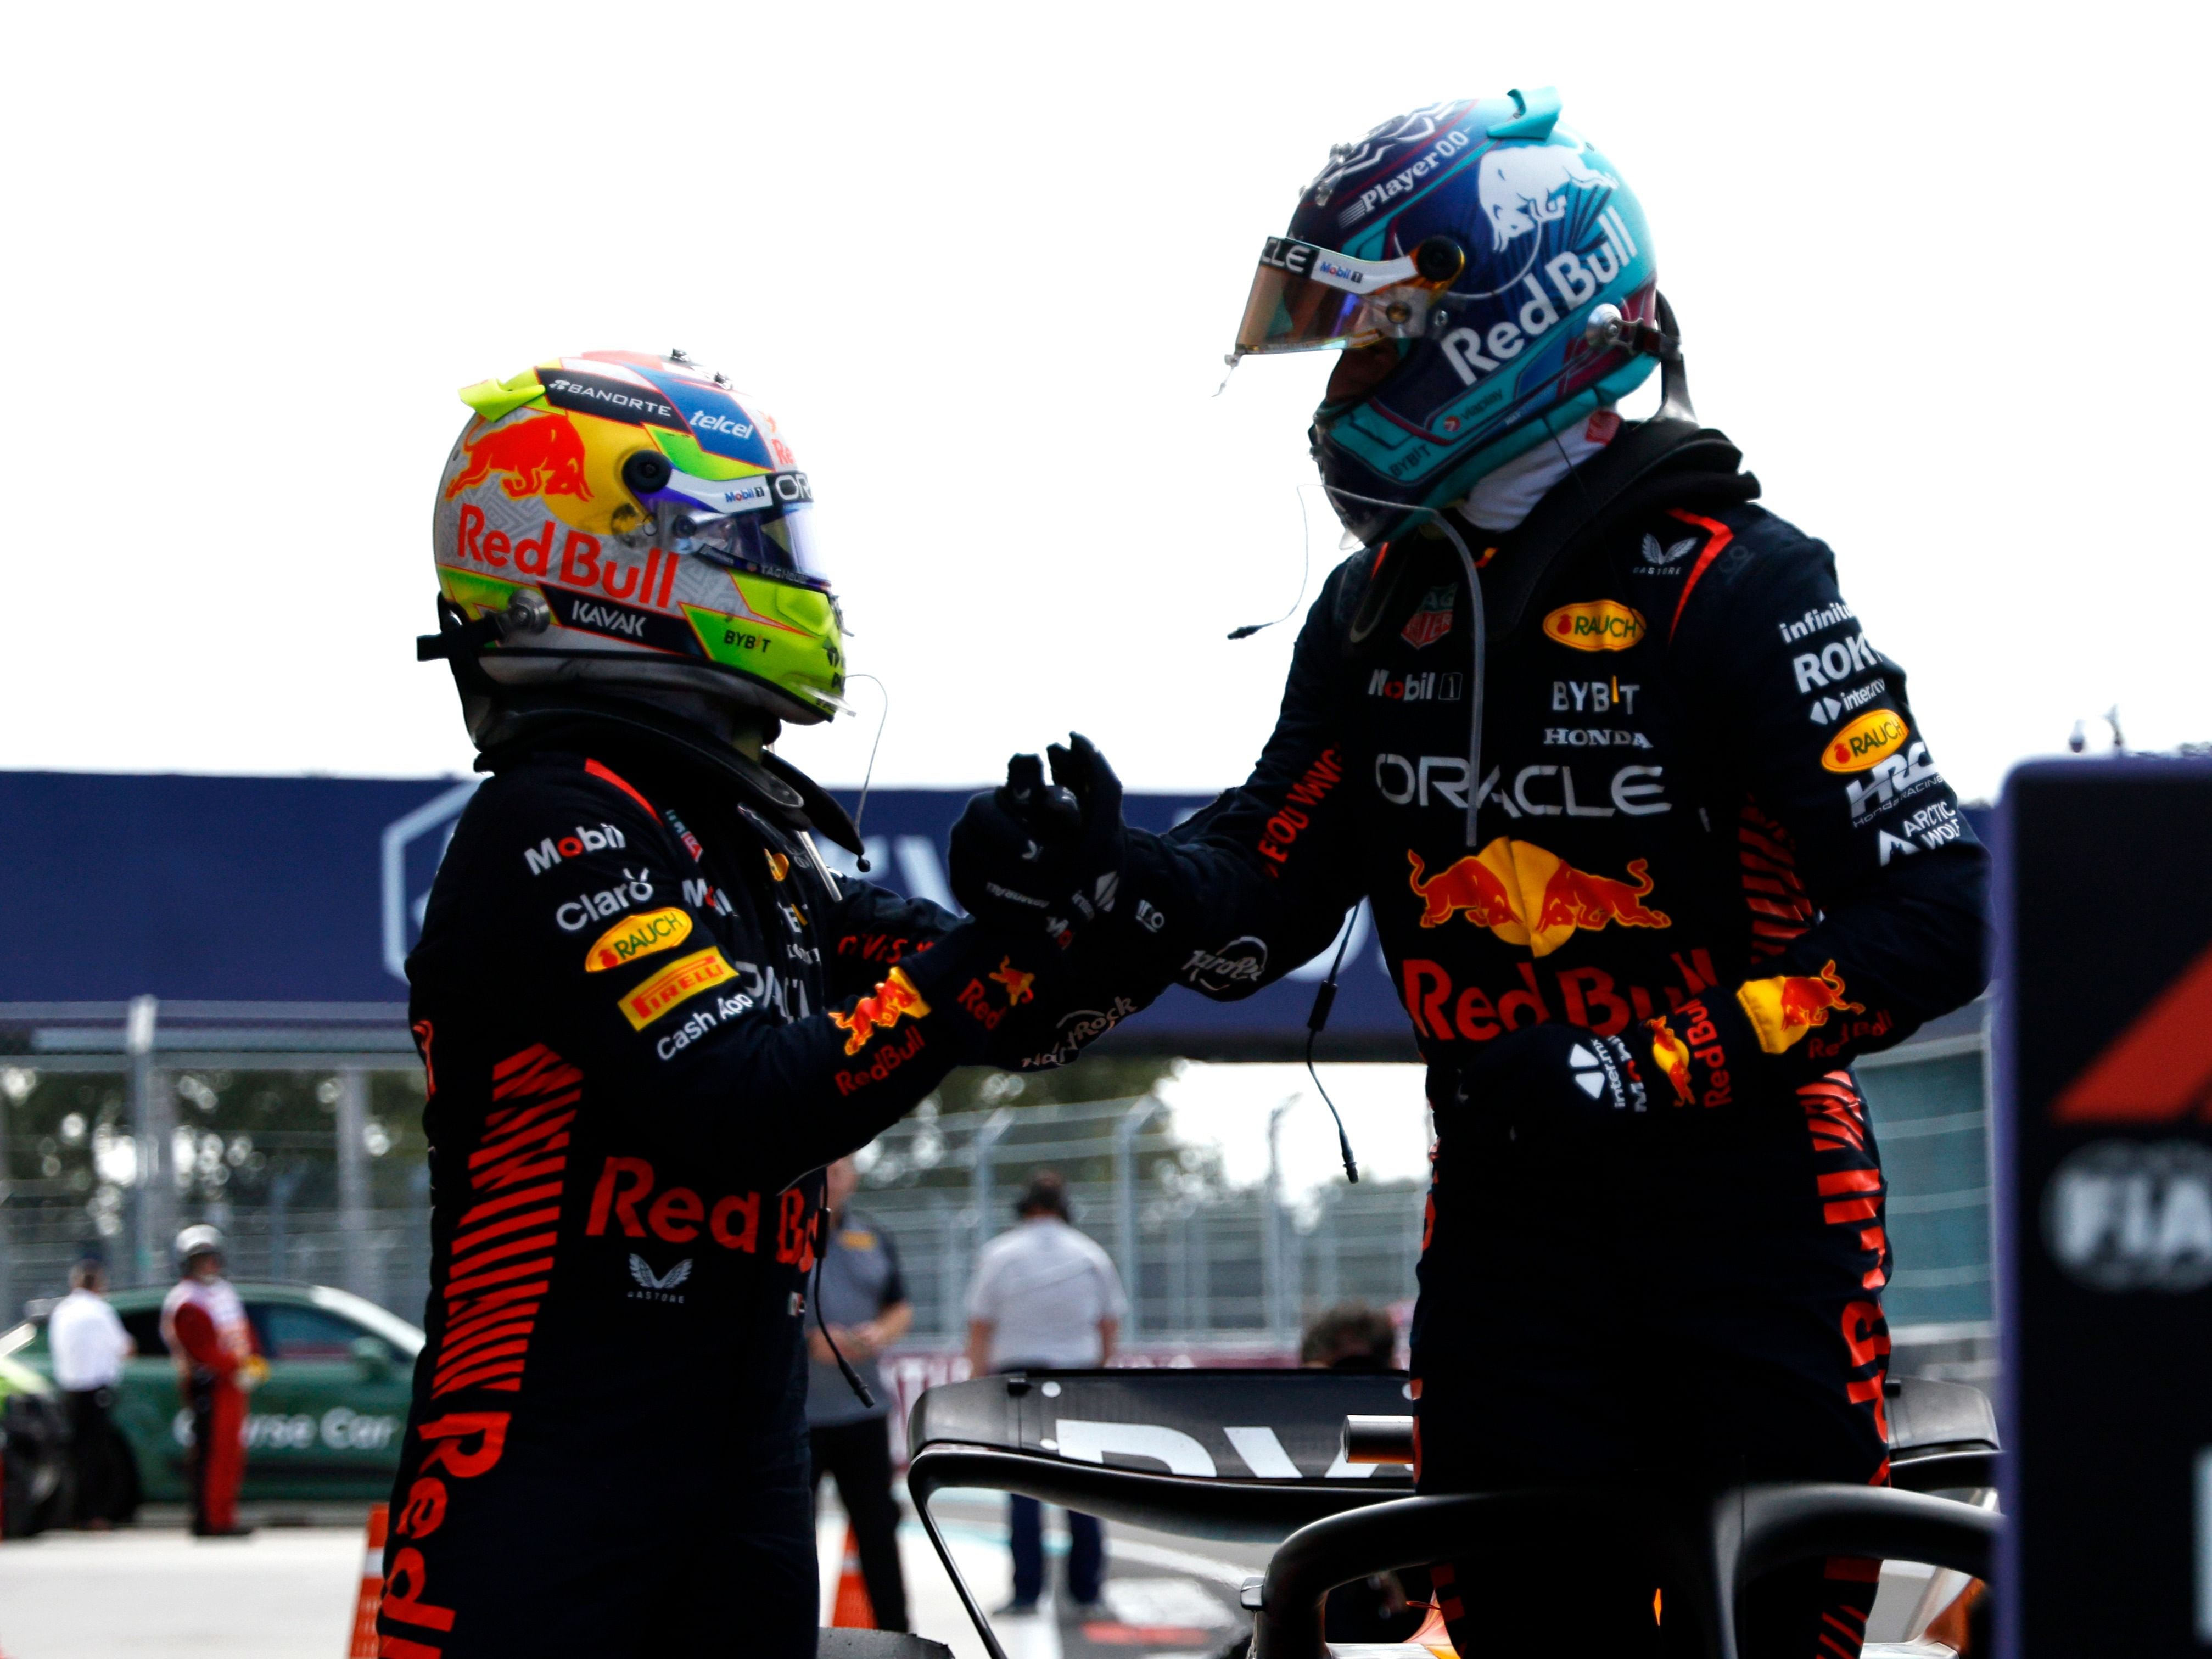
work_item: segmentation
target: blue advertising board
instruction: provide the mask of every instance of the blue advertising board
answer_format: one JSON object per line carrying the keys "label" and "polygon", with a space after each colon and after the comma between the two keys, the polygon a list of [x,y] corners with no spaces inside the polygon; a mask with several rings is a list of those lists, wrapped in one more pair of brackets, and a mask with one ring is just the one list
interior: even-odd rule
{"label": "blue advertising board", "polygon": [[[0,1002],[114,1001],[148,994],[168,1001],[398,1002],[405,997],[404,964],[439,860],[478,778],[377,780],[0,772],[0,933],[14,947],[0,954]],[[1245,1001],[1220,1005],[1178,988],[1110,1041],[1180,1053],[1251,1057],[1297,1054],[1327,955]],[[870,794],[863,823],[872,881],[954,908],[945,874],[945,841],[968,794],[959,790],[879,790]],[[1411,1058],[1413,1044],[1363,908],[1356,916],[1323,1054]],[[1132,793],[1127,808],[1133,824],[1163,830],[1204,804],[1206,797]],[[832,866],[851,871],[850,857],[825,846]]]}

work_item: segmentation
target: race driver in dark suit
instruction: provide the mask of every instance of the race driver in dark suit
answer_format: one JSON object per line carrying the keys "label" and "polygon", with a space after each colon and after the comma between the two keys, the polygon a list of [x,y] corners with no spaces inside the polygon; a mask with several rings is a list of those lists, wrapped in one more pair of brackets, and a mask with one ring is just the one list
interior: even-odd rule
{"label": "race driver in dark suit", "polygon": [[1030,928],[1018,943],[826,869],[812,837],[860,849],[845,812],[772,748],[781,724],[828,719],[844,690],[841,618],[815,550],[810,483],[768,416],[689,359],[603,352],[555,361],[463,392],[473,411],[441,477],[434,532],[441,628],[423,652],[451,661],[486,781],[463,812],[435,880],[410,969],[411,1024],[426,1071],[434,1200],[432,1287],[392,1515],[379,1631],[388,1659],[696,1655],[811,1656],[818,1601],[804,1414],[807,1276],[818,1249],[822,1165],[866,1144],[958,1064],[981,1057],[1056,949]]}
{"label": "race driver in dark suit", "polygon": [[[1053,757],[1085,852],[1022,861],[1060,819],[1006,795],[977,797],[954,838],[954,888],[973,913],[1018,927],[1024,895],[1059,925],[1109,877],[1114,969],[1079,977],[1062,1027],[1091,1035],[1176,982],[1221,999],[1245,995],[1321,952],[1364,898],[1427,1065],[1437,1139],[1413,1350],[1423,1491],[1655,1479],[1679,1486],[1767,1479],[1886,1481],[1883,1175],[1850,1063],[1973,997],[1984,983],[1985,862],[1906,699],[1905,679],[1842,597],[1829,549],[1765,509],[1734,446],[1692,418],[1672,313],[1657,295],[1650,228],[1616,165],[1564,126],[1552,92],[1432,105],[1337,149],[1261,258],[1237,354],[1330,348],[1341,353],[1310,437],[1325,488],[1361,547],[1328,577],[1299,637],[1277,726],[1249,781],[1164,838],[1127,832],[1102,871],[1112,774],[1081,739]],[[1629,1548],[1530,1536],[1436,1570],[1439,1601],[1462,1652],[1656,1653],[1684,1635],[1663,1619],[1660,1568]],[[1746,1651],[1765,1659],[1854,1659],[1878,1564],[1836,1559],[1773,1574],[1749,1595]],[[1656,369],[1664,371],[1657,416],[1628,423],[1615,406]]]}

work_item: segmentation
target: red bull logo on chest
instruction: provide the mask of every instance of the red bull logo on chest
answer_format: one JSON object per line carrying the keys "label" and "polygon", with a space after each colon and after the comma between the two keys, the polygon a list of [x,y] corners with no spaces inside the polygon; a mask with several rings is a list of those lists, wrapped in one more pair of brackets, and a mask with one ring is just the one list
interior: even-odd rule
{"label": "red bull logo on chest", "polygon": [[1543,848],[1502,836],[1430,877],[1421,854],[1409,850],[1409,887],[1423,902],[1420,927],[1433,929],[1462,915],[1473,925],[1490,929],[1503,943],[1527,946],[1537,957],[1550,954],[1582,929],[1600,929],[1608,925],[1660,928],[1670,927],[1670,917],[1644,902],[1654,889],[1645,860],[1629,863],[1625,881],[1580,871]]}

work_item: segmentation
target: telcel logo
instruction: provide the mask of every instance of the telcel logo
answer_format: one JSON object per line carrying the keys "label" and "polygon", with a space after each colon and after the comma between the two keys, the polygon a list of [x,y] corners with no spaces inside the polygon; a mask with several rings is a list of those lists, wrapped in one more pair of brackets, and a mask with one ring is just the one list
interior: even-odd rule
{"label": "telcel logo", "polygon": [[726,416],[707,411],[693,416],[690,422],[694,431],[713,431],[741,440],[749,439],[753,435],[754,427]]}
{"label": "telcel logo", "polygon": [[586,972],[604,971],[675,945],[690,935],[693,923],[689,913],[677,907],[667,907],[628,916],[606,931],[591,946],[585,963]]}
{"label": "telcel logo", "polygon": [[1646,620],[1639,611],[1611,599],[1573,603],[1548,612],[1544,622],[1546,635],[1555,642],[1578,650],[1592,652],[1626,650],[1638,642],[1647,631]]}
{"label": "telcel logo", "polygon": [[1904,720],[1892,710],[1875,710],[1856,719],[1839,731],[1825,746],[1820,762],[1824,769],[1837,774],[1856,773],[1871,769],[1901,748],[1910,732]]}

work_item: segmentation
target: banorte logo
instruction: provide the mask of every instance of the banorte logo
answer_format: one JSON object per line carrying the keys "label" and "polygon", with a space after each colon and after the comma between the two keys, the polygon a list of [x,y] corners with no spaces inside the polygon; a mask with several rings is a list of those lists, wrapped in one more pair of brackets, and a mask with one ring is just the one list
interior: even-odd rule
{"label": "banorte logo", "polygon": [[1609,652],[1626,650],[1643,640],[1648,626],[1641,611],[1608,599],[1566,605],[1547,614],[1544,623],[1545,633],[1553,642],[1585,652]]}
{"label": "banorte logo", "polygon": [[1463,856],[1431,878],[1419,853],[1409,850],[1409,887],[1425,904],[1419,924],[1425,928],[1440,927],[1462,914],[1474,926],[1487,927],[1504,943],[1528,947],[1536,957],[1552,953],[1581,929],[1599,929],[1609,925],[1657,928],[1671,927],[1670,917],[1643,902],[1654,889],[1645,860],[1627,865],[1627,882],[1583,872],[1539,846],[1500,836],[1477,854]]}
{"label": "banorte logo", "polygon": [[1864,1013],[1863,1006],[1845,1000],[1845,985],[1831,958],[1814,976],[1784,975],[1745,982],[1736,992],[1737,1001],[1747,1016],[1765,1053],[1781,1054],[1803,1038],[1809,1030],[1826,1025],[1830,1012]]}
{"label": "banorte logo", "polygon": [[496,472],[505,474],[501,485],[510,499],[568,495],[588,501],[592,493],[584,477],[585,450],[581,438],[566,415],[544,414],[495,424],[473,442],[463,439],[469,463],[447,485],[444,495],[448,501]]}
{"label": "banorte logo", "polygon": [[1892,710],[1876,709],[1857,718],[1828,739],[1822,750],[1821,765],[1832,773],[1846,774],[1870,769],[1900,749],[1910,734],[1905,722]]}

